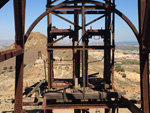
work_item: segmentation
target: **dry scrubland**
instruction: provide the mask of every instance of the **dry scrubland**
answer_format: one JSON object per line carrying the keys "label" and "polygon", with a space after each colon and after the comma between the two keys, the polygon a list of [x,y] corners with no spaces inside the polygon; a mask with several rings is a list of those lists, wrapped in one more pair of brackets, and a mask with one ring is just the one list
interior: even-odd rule
{"label": "dry scrubland", "polygon": [[[24,88],[33,84],[45,78],[44,72],[44,65],[43,60],[47,60],[46,47],[46,37],[39,33],[35,33],[35,32],[30,35],[30,36],[26,45],[25,51],[25,55],[24,76]],[[130,99],[140,99],[140,89],[139,84],[140,80],[139,67],[139,62],[137,59],[131,60],[125,59],[121,59],[121,56],[125,56],[128,57],[130,56],[135,58],[139,56],[137,55],[129,54],[122,52],[116,52],[116,57],[119,58],[115,60],[115,84],[116,88],[122,91],[126,91],[126,96]],[[0,112],[6,113],[8,113],[3,111],[13,111],[13,105],[11,102],[13,101],[14,97],[15,71],[15,58],[12,58],[7,61],[0,63]],[[72,51],[54,51],[54,57],[56,61],[54,63],[54,73],[56,78],[72,78],[72,61],[62,61],[67,59],[71,60],[72,58]],[[89,75],[94,74],[98,77],[102,77],[103,75],[103,52],[101,51],[89,51]],[[37,107],[24,107],[24,109],[29,110],[34,109],[34,113],[39,112],[37,109],[41,108],[41,106]],[[42,53],[42,59],[37,61],[37,57],[39,49]],[[120,109],[120,113],[131,113],[126,109]],[[91,113],[98,113],[99,109],[90,109]],[[64,113],[73,113],[73,110],[64,110]],[[9,49],[14,47],[14,45],[12,45],[7,48],[4,50]],[[54,109],[55,113],[60,113],[60,110],[55,110]]]}

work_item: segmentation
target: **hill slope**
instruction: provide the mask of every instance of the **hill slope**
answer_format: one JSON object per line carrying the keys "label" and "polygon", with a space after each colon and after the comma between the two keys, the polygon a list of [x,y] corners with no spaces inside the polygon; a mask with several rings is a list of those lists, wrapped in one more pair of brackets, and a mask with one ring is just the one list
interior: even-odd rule
{"label": "hill slope", "polygon": [[[26,64],[34,63],[38,56],[38,51],[41,51],[42,55],[47,56],[46,46],[47,42],[47,37],[44,35],[38,32],[32,32],[29,37],[25,45],[25,52],[24,56],[25,54],[24,59],[25,57],[24,62]],[[15,58],[16,57],[12,58],[3,62],[0,63],[0,71],[2,71],[4,67],[8,67],[16,65],[15,64]],[[13,44],[8,47],[2,50],[6,50],[13,49],[15,46],[15,44]]]}

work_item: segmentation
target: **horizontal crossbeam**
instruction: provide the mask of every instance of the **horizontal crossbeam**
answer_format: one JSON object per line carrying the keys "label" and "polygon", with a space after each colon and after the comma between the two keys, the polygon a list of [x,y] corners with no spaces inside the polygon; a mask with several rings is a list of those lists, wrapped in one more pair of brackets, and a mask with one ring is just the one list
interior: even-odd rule
{"label": "horizontal crossbeam", "polygon": [[1,52],[0,53],[0,62],[4,61],[19,55],[23,53],[23,50],[21,49],[12,49],[10,50],[5,51]]}
{"label": "horizontal crossbeam", "polygon": [[[71,49],[79,50],[83,50],[83,46],[51,46],[50,48],[49,46],[47,50],[73,50]],[[112,49],[115,47],[113,46],[106,47],[102,46],[85,46],[85,50],[89,50],[100,49]]]}

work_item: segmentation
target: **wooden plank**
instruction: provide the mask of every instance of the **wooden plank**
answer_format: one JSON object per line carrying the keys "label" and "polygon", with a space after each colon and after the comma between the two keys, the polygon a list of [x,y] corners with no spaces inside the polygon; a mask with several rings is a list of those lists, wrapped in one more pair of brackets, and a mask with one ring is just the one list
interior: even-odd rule
{"label": "wooden plank", "polygon": [[[96,91],[98,92],[85,92],[85,99],[100,99],[101,100],[106,99],[117,98],[121,98],[121,95],[125,93],[123,92],[100,92]],[[66,96],[67,100],[72,100],[81,99],[82,101],[83,97],[83,93],[81,92],[77,92],[73,93],[66,93]],[[45,94],[46,98],[50,100],[53,99],[63,100],[63,93],[54,92],[56,93],[51,92],[49,93],[47,93]]]}
{"label": "wooden plank", "polygon": [[27,97],[31,96],[41,85],[46,81],[44,80],[43,80],[39,82],[36,87],[33,88],[27,95]]}

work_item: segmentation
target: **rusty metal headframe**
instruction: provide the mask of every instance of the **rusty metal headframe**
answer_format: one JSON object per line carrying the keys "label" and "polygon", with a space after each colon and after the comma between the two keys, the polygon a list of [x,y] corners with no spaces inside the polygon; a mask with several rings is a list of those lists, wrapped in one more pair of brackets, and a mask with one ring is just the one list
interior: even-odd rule
{"label": "rusty metal headframe", "polygon": [[[23,105],[36,105],[40,103],[23,103],[22,91],[23,89],[23,74],[24,52],[24,46],[31,32],[41,19],[47,16],[48,22],[47,20],[48,26],[47,25],[48,37],[47,47],[48,57],[48,91],[52,88],[64,87],[62,95],[58,95],[59,98],[63,98],[65,103],[67,101],[67,98],[70,98],[70,94],[66,93],[66,88],[72,86],[72,90],[78,87],[80,75],[80,54],[82,54],[82,83],[83,93],[71,93],[71,95],[74,95],[74,99],[76,98],[85,100],[87,99],[94,98],[99,99],[99,93],[103,94],[105,92],[93,93],[96,96],[94,97],[90,94],[85,93],[86,87],[93,87],[88,80],[88,50],[99,49],[104,49],[104,81],[105,83],[103,87],[106,89],[111,88],[115,91],[114,84],[114,62],[115,40],[115,14],[122,18],[129,26],[132,30],[135,35],[140,46],[140,57],[141,95],[141,109],[137,108],[131,101],[122,96],[119,99],[119,101],[113,101],[113,103],[105,102],[99,102],[92,103],[75,101],[75,103],[66,103],[61,104],[55,103],[47,105],[48,101],[47,100],[49,96],[44,96],[42,108],[50,110],[49,112],[53,111],[50,109],[61,108],[69,108],[76,109],[74,113],[78,113],[82,112],[78,109],[83,109],[87,112],[85,109],[93,108],[104,108],[106,113],[108,113],[112,107],[114,113],[116,108],[128,108],[131,112],[136,113],[150,113],[149,92],[149,68],[150,36],[150,31],[149,33],[150,25],[150,20],[149,22],[150,14],[150,0],[138,0],[139,22],[139,33],[133,24],[125,15],[115,8],[115,0],[105,0],[105,4],[99,1],[87,0],[75,0],[71,1],[67,0],[57,5],[53,6],[52,4],[58,0],[47,0],[47,10],[38,17],[31,25],[26,33],[24,33],[25,27],[25,6],[26,0],[14,0],[14,5],[15,27],[15,49],[2,52],[0,52],[0,62],[1,62],[13,57],[16,57],[16,62],[15,95],[15,100],[14,113],[23,113],[23,108],[22,110]],[[61,83],[54,81],[53,70],[53,50],[65,50],[73,50],[73,81],[69,84],[65,83]],[[56,29],[52,29],[52,22],[51,18],[52,14],[53,14],[75,26],[74,27],[74,31],[70,29],[64,30]],[[105,30],[89,30],[85,31],[85,27],[95,22],[105,16]],[[88,46],[88,38],[97,35],[104,37],[104,46]],[[67,36],[71,37],[73,46],[53,46],[53,44]],[[86,24],[85,23],[85,14],[105,14],[101,16]],[[74,22],[71,21],[57,14],[74,14]],[[83,45],[81,46],[78,45],[80,40],[78,38],[78,33],[81,28],[82,30],[82,38]],[[45,84],[45,81],[41,81],[30,93],[30,95],[41,85]],[[95,9],[100,7],[106,11],[86,11],[86,9]],[[0,5],[0,9],[10,0],[1,0]],[[82,26],[79,26],[79,14],[82,14]],[[111,39],[109,28],[112,19],[112,37]],[[64,35],[55,41],[52,39],[58,35]],[[55,11],[55,9],[72,9],[73,11],[67,10],[69,11],[60,10]],[[85,3],[92,4],[94,6],[86,6]],[[112,94],[117,93],[116,91],[110,94]],[[83,4],[79,6],[78,3]],[[111,68],[111,74],[109,73]],[[105,98],[102,95],[101,98]],[[112,17],[110,16],[112,12]],[[112,46],[111,42],[112,40]]]}

